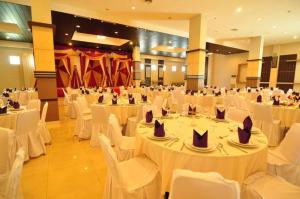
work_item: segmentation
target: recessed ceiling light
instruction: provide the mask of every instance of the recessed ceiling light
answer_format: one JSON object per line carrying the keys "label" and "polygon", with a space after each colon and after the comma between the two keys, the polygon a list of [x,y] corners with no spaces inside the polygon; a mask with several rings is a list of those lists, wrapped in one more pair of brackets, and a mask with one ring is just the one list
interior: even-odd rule
{"label": "recessed ceiling light", "polygon": [[123,49],[119,48],[118,50],[121,51]]}
{"label": "recessed ceiling light", "polygon": [[233,31],[238,31],[238,29],[236,28],[233,28],[229,30]]}
{"label": "recessed ceiling light", "polygon": [[74,15],[75,18],[78,16]]}
{"label": "recessed ceiling light", "polygon": [[275,29],[278,27],[275,25],[273,25],[272,28]]}
{"label": "recessed ceiling light", "polygon": [[137,8],[134,6],[132,6],[131,9],[134,10]]}
{"label": "recessed ceiling light", "polygon": [[284,32],[284,34],[287,34],[287,32]]}
{"label": "recessed ceiling light", "polygon": [[257,18],[257,20],[259,23],[262,19],[263,18]]}
{"label": "recessed ceiling light", "polygon": [[228,54],[232,53],[230,52],[229,50]]}
{"label": "recessed ceiling light", "polygon": [[6,39],[10,39],[10,37],[8,36],[6,36]]}
{"label": "recessed ceiling light", "polygon": [[171,39],[170,41],[168,41],[169,44],[173,44],[172,43]]}
{"label": "recessed ceiling light", "polygon": [[72,43],[70,42],[67,44],[70,46],[72,46]]}
{"label": "recessed ceiling light", "polygon": [[99,46],[96,46],[96,48],[99,48]]}
{"label": "recessed ceiling light", "polygon": [[96,39],[101,39],[102,40],[106,39],[106,36],[100,35],[95,36],[98,38]]}
{"label": "recessed ceiling light", "polygon": [[293,35],[293,39],[297,39],[299,37],[295,35],[294,37]]}
{"label": "recessed ceiling light", "polygon": [[216,49],[216,52],[219,52],[219,49]]}
{"label": "recessed ceiling light", "polygon": [[76,25],[76,28],[80,28],[80,25]]}
{"label": "recessed ceiling light", "polygon": [[116,34],[118,34],[118,31],[113,32]]}
{"label": "recessed ceiling light", "polygon": [[128,43],[131,45],[133,45],[133,42],[131,41]]}
{"label": "recessed ceiling light", "polygon": [[166,47],[169,49],[174,49],[174,47],[170,46]]}
{"label": "recessed ceiling light", "polygon": [[238,7],[237,9],[236,7],[236,12],[238,13],[242,12],[242,7]]}
{"label": "recessed ceiling light", "polygon": [[31,31],[31,29],[29,28],[26,30]]}
{"label": "recessed ceiling light", "polygon": [[68,36],[70,34],[66,33],[65,32],[65,36]]}
{"label": "recessed ceiling light", "polygon": [[109,8],[105,8],[106,11],[110,11],[110,9]]}

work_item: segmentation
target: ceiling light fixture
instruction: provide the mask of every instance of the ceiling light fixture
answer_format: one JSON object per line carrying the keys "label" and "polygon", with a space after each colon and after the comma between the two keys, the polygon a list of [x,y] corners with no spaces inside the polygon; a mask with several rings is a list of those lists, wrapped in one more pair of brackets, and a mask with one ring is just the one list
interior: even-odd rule
{"label": "ceiling light fixture", "polygon": [[272,28],[275,29],[278,27],[275,25],[273,25]]}
{"label": "ceiling light fixture", "polygon": [[173,44],[172,43],[171,39],[170,41],[168,41],[169,44]]}
{"label": "ceiling light fixture", "polygon": [[242,12],[242,7],[238,7],[237,9],[236,7],[236,12],[238,13]]}
{"label": "ceiling light fixture", "polygon": [[70,42],[67,44],[70,46],[72,46],[72,43]]}
{"label": "ceiling light fixture", "polygon": [[297,39],[299,37],[295,35],[294,37],[293,35],[293,39]]}
{"label": "ceiling light fixture", "polygon": [[134,6],[132,6],[131,9],[134,10],[137,8]]}
{"label": "ceiling light fixture", "polygon": [[80,25],[76,25],[76,28],[80,28]]}
{"label": "ceiling light fixture", "polygon": [[101,39],[102,40],[106,39],[106,36],[100,35],[95,36],[98,38],[96,39]]}
{"label": "ceiling light fixture", "polygon": [[66,33],[65,32],[65,36],[68,36],[70,34]]}
{"label": "ceiling light fixture", "polygon": [[228,53],[229,54],[231,54],[230,50]]}
{"label": "ceiling light fixture", "polygon": [[131,41],[128,43],[131,45],[133,45],[133,42]]}
{"label": "ceiling light fixture", "polygon": [[118,31],[113,32],[116,34],[118,34]]}
{"label": "ceiling light fixture", "polygon": [[257,18],[257,20],[259,23],[262,19],[263,18]]}
{"label": "ceiling light fixture", "polygon": [[99,46],[96,46],[96,48],[99,48]]}
{"label": "ceiling light fixture", "polygon": [[121,51],[123,49],[119,48],[118,50]]}

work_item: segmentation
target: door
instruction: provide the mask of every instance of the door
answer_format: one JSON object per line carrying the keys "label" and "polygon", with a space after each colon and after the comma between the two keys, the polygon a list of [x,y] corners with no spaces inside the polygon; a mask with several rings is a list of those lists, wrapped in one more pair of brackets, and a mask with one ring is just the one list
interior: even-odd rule
{"label": "door", "polygon": [[164,60],[158,60],[158,85],[163,85],[164,79],[164,73],[163,69],[164,65]]}
{"label": "door", "polygon": [[267,57],[263,57],[263,59],[261,71],[261,75],[260,86],[263,87],[269,87],[269,85],[271,69],[273,58],[274,57],[271,56]]}
{"label": "door", "polygon": [[292,89],[294,84],[295,74],[297,58],[297,54],[291,54],[289,55],[281,55],[279,59],[279,64],[277,80],[277,87],[278,87],[283,90],[286,91],[289,89]]}
{"label": "door", "polygon": [[145,85],[147,86],[151,86],[151,59],[145,59]]}

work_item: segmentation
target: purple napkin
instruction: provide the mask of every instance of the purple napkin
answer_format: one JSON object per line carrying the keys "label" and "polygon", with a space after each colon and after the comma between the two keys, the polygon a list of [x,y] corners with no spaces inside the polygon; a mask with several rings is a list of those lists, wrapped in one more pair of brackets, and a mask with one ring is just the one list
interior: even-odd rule
{"label": "purple napkin", "polygon": [[196,113],[196,105],[193,109],[189,104],[188,115],[195,115]]}
{"label": "purple napkin", "polygon": [[206,96],[207,94],[208,93],[203,93],[203,96]]}
{"label": "purple napkin", "polygon": [[274,97],[273,100],[273,105],[277,105],[276,106],[280,105],[280,101],[279,98]]}
{"label": "purple napkin", "polygon": [[239,88],[235,91],[240,92],[240,88]]}
{"label": "purple napkin", "polygon": [[115,105],[117,104],[117,96],[114,95],[112,99],[112,104]]}
{"label": "purple napkin", "polygon": [[246,90],[248,91],[249,94],[251,91],[251,89]]}
{"label": "purple napkin", "polygon": [[85,91],[83,90],[80,91],[82,92],[80,93],[85,94]]}
{"label": "purple napkin", "polygon": [[241,129],[239,126],[238,128],[238,132],[239,142],[243,144],[247,144],[249,142],[251,135],[251,131],[250,131],[246,129]]}
{"label": "purple napkin", "polygon": [[104,99],[104,96],[102,95],[100,95],[98,99],[98,103],[102,103]]}
{"label": "purple napkin", "polygon": [[152,111],[153,110],[149,111],[146,113],[146,123],[151,123],[153,119],[153,115]]}
{"label": "purple napkin", "polygon": [[193,145],[197,147],[201,147],[203,148],[208,146],[208,131],[207,131],[202,135],[201,135],[195,130],[193,130]]}
{"label": "purple napkin", "polygon": [[263,96],[259,95],[257,97],[257,102],[260,103],[262,102],[262,97]]}
{"label": "purple napkin", "polygon": [[12,106],[13,106],[14,102],[10,99],[8,99],[9,105]]}
{"label": "purple napkin", "polygon": [[4,107],[0,107],[0,114],[4,114],[7,113],[7,106],[2,106]]}
{"label": "purple napkin", "polygon": [[114,89],[112,87],[111,91],[112,95],[114,93]]}
{"label": "purple napkin", "polygon": [[248,130],[250,133],[253,125],[251,118],[250,117],[250,116],[248,116],[244,119],[243,123],[244,129]]}
{"label": "purple napkin", "polygon": [[85,90],[85,94],[89,95],[90,94],[88,90]]}
{"label": "purple napkin", "polygon": [[142,93],[142,100],[143,102],[147,102],[147,95],[143,95]]}
{"label": "purple napkin", "polygon": [[167,109],[166,111],[163,107],[162,109],[162,116],[167,116]]}
{"label": "purple napkin", "polygon": [[4,97],[9,97],[9,93],[8,92],[4,92],[2,93]]}
{"label": "purple napkin", "polygon": [[217,111],[216,118],[219,119],[224,120],[225,118],[225,109],[224,111],[220,111],[217,107]]}
{"label": "purple napkin", "polygon": [[20,107],[20,106],[19,102],[13,102],[13,108],[15,109],[19,109]]}
{"label": "purple napkin", "polygon": [[135,100],[132,96],[130,99],[129,97],[129,104],[135,104]]}
{"label": "purple napkin", "polygon": [[154,136],[159,137],[163,137],[165,136],[164,123],[160,124],[156,119],[155,121]]}
{"label": "purple napkin", "polygon": [[128,98],[132,98],[132,94],[128,94]]}

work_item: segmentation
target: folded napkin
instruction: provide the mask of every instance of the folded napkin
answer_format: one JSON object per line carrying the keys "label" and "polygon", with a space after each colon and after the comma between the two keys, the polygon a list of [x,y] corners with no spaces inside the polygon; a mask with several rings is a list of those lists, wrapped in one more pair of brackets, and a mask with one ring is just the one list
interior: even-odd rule
{"label": "folded napkin", "polygon": [[280,105],[280,102],[279,97],[274,97],[273,100],[273,105],[277,105],[276,106]]}
{"label": "folded napkin", "polygon": [[13,106],[14,102],[13,100],[9,99],[8,101],[10,106]]}
{"label": "folded napkin", "polygon": [[128,98],[132,98],[132,94],[129,93],[128,96]]}
{"label": "folded napkin", "polygon": [[103,103],[104,97],[103,95],[100,95],[98,99],[98,103]]}
{"label": "folded napkin", "polygon": [[7,106],[2,106],[4,107],[0,107],[0,114],[4,114],[7,113]]}
{"label": "folded napkin", "polygon": [[114,94],[114,90],[115,89],[111,88],[111,93]]}
{"label": "folded napkin", "polygon": [[112,104],[116,105],[117,103],[117,96],[115,95],[113,95],[112,100]]}
{"label": "folded napkin", "polygon": [[146,122],[147,123],[151,123],[153,119],[153,114],[151,109],[150,111],[146,112],[146,118],[145,116]]}
{"label": "folded napkin", "polygon": [[160,124],[156,119],[155,121],[154,136],[159,137],[163,137],[165,136],[164,123]]}
{"label": "folded napkin", "polygon": [[194,95],[195,91],[192,90],[190,93],[192,96]]}
{"label": "folded napkin", "polygon": [[85,94],[85,91],[83,90],[81,90],[81,94]]}
{"label": "folded napkin", "polygon": [[187,96],[190,92],[190,90],[186,90],[186,94]]}
{"label": "folded napkin", "polygon": [[13,108],[15,109],[19,109],[20,107],[20,106],[19,102],[14,101],[13,104]]}
{"label": "folded napkin", "polygon": [[129,104],[135,104],[135,100],[132,96],[130,99],[129,97]]}
{"label": "folded napkin", "polygon": [[205,94],[203,91],[203,96],[206,96],[207,95],[206,91]]}
{"label": "folded napkin", "polygon": [[149,88],[151,89],[149,90],[154,91],[154,88],[152,87]]}
{"label": "folded napkin", "polygon": [[1,94],[5,97],[9,97],[9,93],[8,92],[4,92]]}
{"label": "folded napkin", "polygon": [[143,95],[143,93],[141,97],[142,97],[142,101],[145,102],[147,102],[147,95]]}
{"label": "folded napkin", "polygon": [[241,129],[239,126],[238,128],[238,134],[239,142],[243,144],[247,144],[249,142],[251,135],[251,131],[250,131],[246,129]]}
{"label": "folded napkin", "polygon": [[221,111],[217,108],[216,118],[219,119],[223,120],[224,118],[225,120],[225,110],[223,111]]}
{"label": "folded napkin", "polygon": [[244,119],[243,124],[244,129],[248,130],[250,133],[253,125],[253,123],[251,119],[250,116],[248,116]]}
{"label": "folded napkin", "polygon": [[89,95],[91,93],[87,90],[85,90],[85,94]]}
{"label": "folded napkin", "polygon": [[193,145],[197,147],[203,147],[203,148],[208,146],[208,131],[207,131],[202,135],[201,135],[195,130],[193,130]]}
{"label": "folded napkin", "polygon": [[167,116],[167,109],[166,111],[163,107],[162,109],[162,116]]}
{"label": "folded napkin", "polygon": [[192,108],[190,104],[188,110],[188,115],[195,115],[196,113],[196,106]]}
{"label": "folded napkin", "polygon": [[246,90],[248,91],[249,94],[251,91],[251,89]]}
{"label": "folded napkin", "polygon": [[257,96],[257,101],[258,103],[262,103],[262,96],[260,95]]}
{"label": "folded napkin", "polygon": [[240,88],[239,88],[235,91],[240,92]]}

